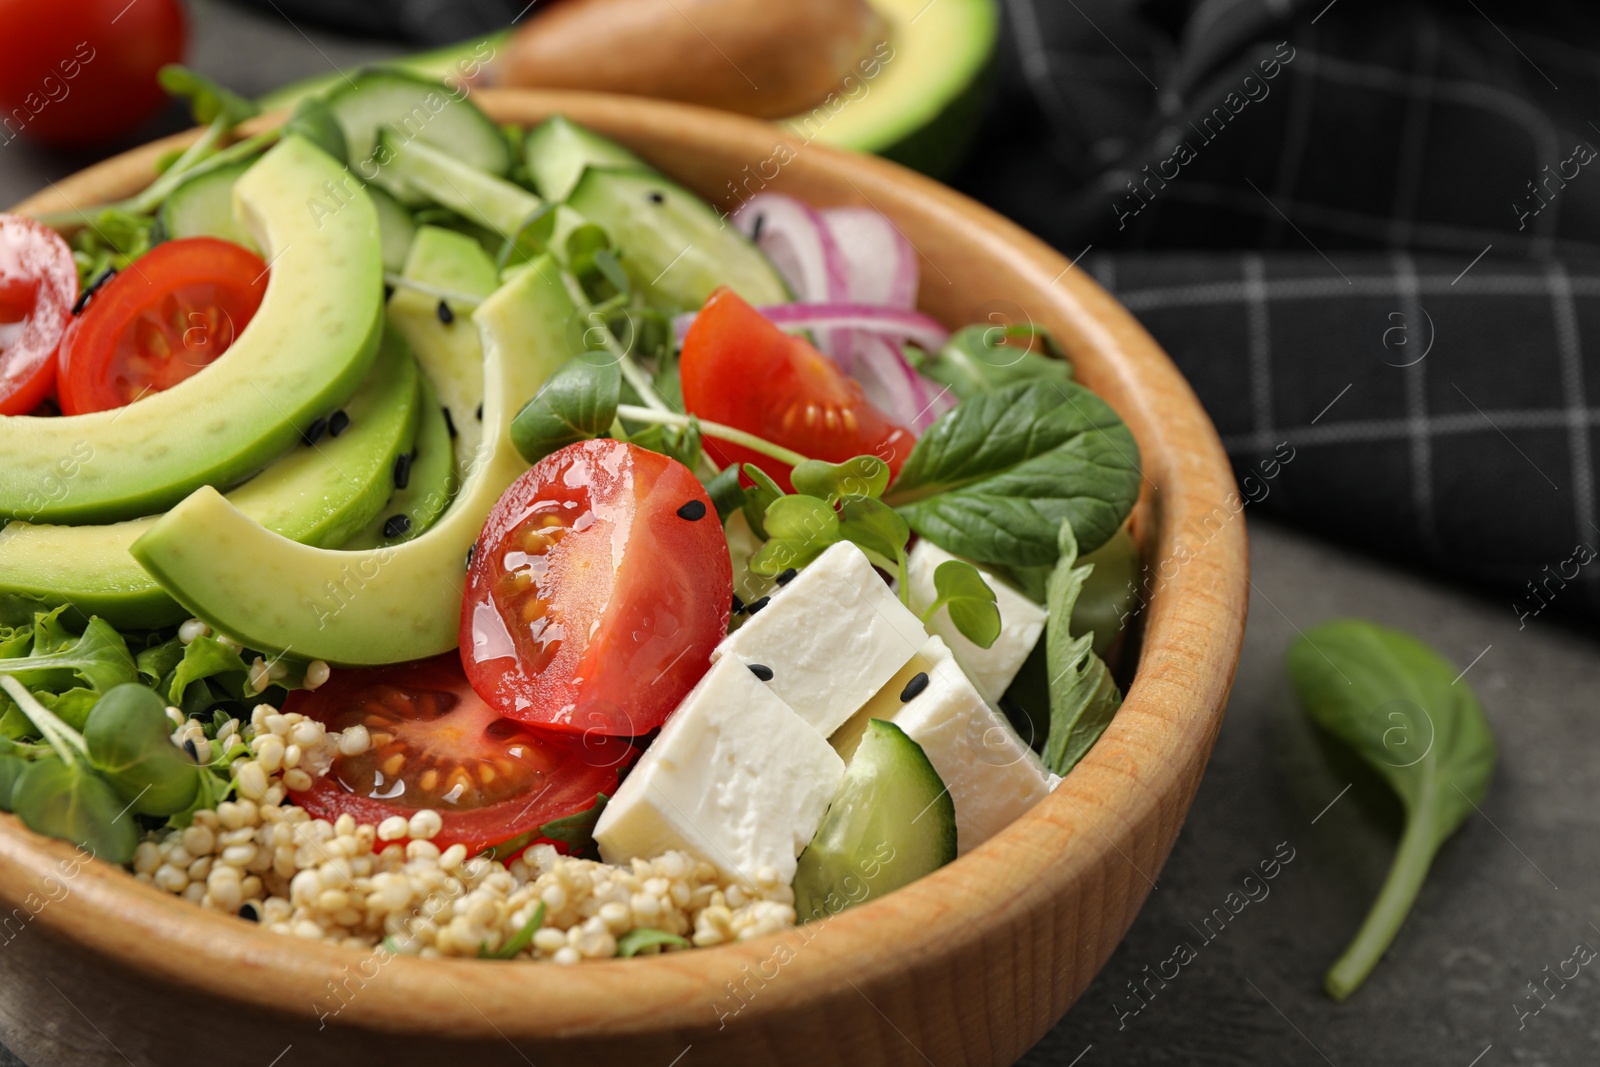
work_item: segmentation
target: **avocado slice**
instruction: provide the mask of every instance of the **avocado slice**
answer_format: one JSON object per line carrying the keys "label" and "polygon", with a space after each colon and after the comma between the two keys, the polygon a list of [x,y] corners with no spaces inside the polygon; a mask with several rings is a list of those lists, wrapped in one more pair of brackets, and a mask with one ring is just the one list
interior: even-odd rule
{"label": "avocado slice", "polygon": [[[439,312],[440,299],[425,292],[399,286],[388,302],[389,321],[408,339],[428,380],[435,386],[453,431],[457,470],[464,471],[482,439],[482,426],[477,413],[483,401],[483,351],[479,333],[469,318],[470,308],[453,307],[446,323]],[[475,239],[458,232],[435,226],[422,226],[414,238],[402,276],[431,288],[458,293],[480,303],[500,285],[494,264]]]}
{"label": "avocado slice", "polygon": [[[0,416],[0,518],[52,523],[105,523],[152,514],[172,505],[201,485],[232,486],[289,449],[317,418],[327,416],[354,393],[372,365],[382,326],[382,268],[377,215],[371,201],[341,164],[299,136],[289,136],[268,153],[235,183],[235,210],[271,265],[271,278],[259,310],[228,351],[212,365],[174,387],[120,409],[66,417]],[[327,188],[344,187],[344,206],[326,205]]]}
{"label": "avocado slice", "polygon": [[200,488],[157,522],[130,548],[134,556],[178,602],[222,633],[253,649],[354,666],[401,662],[444,653],[457,647],[466,556],[475,545],[488,513],[511,483],[527,468],[510,439],[511,420],[552,371],[568,359],[567,324],[575,309],[553,260],[543,255],[494,293],[472,314],[484,341],[484,446],[449,510],[429,531],[403,544],[353,552],[307,547],[273,533],[243,514],[212,487]]}
{"label": "avocado slice", "polygon": [[[227,496],[243,514],[286,538],[319,546],[339,545],[378,515],[391,490],[395,456],[410,448],[417,433],[419,373],[409,351],[399,336],[388,333],[366,381],[343,409],[349,422],[338,435],[326,433],[312,447],[301,444]],[[129,553],[129,546],[157,523],[155,517],[104,525],[64,526],[13,522],[0,530],[0,593],[22,594],[52,604],[70,603],[85,615],[98,615],[120,629],[156,628],[182,621],[188,614],[151,578]]]}
{"label": "avocado slice", "polygon": [[[456,467],[450,436],[436,392],[425,376],[418,374],[417,397],[419,423],[415,441],[408,455],[406,485],[396,489],[366,528],[339,547],[348,551],[401,543],[412,539],[429,529],[447,507],[456,487]],[[396,465],[391,472],[391,487],[398,469]]]}

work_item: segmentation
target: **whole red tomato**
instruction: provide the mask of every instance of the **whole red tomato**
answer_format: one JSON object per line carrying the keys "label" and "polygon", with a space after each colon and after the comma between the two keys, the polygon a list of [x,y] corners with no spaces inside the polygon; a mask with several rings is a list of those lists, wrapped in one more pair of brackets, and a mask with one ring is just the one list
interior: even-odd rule
{"label": "whole red tomato", "polygon": [[57,146],[90,145],[128,131],[160,110],[168,99],[156,80],[162,65],[182,60],[188,27],[181,5],[172,0],[0,0],[0,145],[21,135]]}

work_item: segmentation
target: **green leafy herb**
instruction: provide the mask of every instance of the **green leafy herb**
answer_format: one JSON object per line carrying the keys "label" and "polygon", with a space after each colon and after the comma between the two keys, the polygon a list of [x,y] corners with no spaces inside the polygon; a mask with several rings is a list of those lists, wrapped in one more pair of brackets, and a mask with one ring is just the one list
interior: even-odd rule
{"label": "green leafy herb", "polygon": [[165,817],[188,808],[198,790],[201,773],[194,761],[171,741],[171,724],[166,715],[164,702],[151,690],[135,683],[116,687],[101,697],[89,715],[83,734],[89,761],[135,812]]}
{"label": "green leafy herb", "polygon": [[835,505],[846,498],[880,498],[890,483],[890,467],[880,458],[873,455],[859,455],[842,463],[834,464],[819,460],[808,460],[794,467],[791,477],[796,492],[822,498]]}
{"label": "green leafy herb", "polygon": [[920,617],[927,624],[941,607],[948,609],[951,620],[963,636],[982,648],[990,648],[1001,632],[1001,620],[994,591],[985,581],[981,573],[970,563],[960,560],[947,560],[936,568],[934,576],[936,597]]}
{"label": "green leafy herb", "polygon": [[120,864],[131,861],[140,834],[126,803],[108,783],[85,764],[52,757],[32,761],[16,780],[11,797],[12,807],[27,827],[37,833],[75,843],[107,861]]}
{"label": "green leafy herb", "polygon": [[703,453],[703,442],[698,420],[690,415],[688,424],[682,427],[659,424],[650,425],[636,433],[630,433],[627,439],[631,443],[665,455],[691,468],[698,464]]}
{"label": "green leafy herb", "polygon": [[61,624],[62,607],[37,617],[32,632],[31,650],[27,655],[0,659],[0,672],[11,675],[30,687],[57,692],[83,685],[102,693],[116,685],[139,680],[136,664],[123,638],[104,620],[92,618],[81,635],[74,635]]}
{"label": "green leafy herb", "polygon": [[594,803],[586,809],[543,824],[539,829],[537,836],[565,844],[569,855],[579,858],[599,860],[598,847],[593,838],[593,831],[608,802],[606,794],[597,794]]}
{"label": "green leafy herb", "polygon": [[788,569],[804,567],[840,539],[840,516],[825,500],[805,495],[793,494],[779,497],[766,509],[764,520],[767,541],[751,559],[750,568],[753,573],[766,577],[772,577]]}
{"label": "green leafy herb", "polygon": [[80,289],[85,289],[109,270],[122,271],[156,244],[154,218],[113,207],[109,207],[84,217],[84,226],[69,238],[79,275]]}
{"label": "green leafy herb", "polygon": [[772,503],[784,495],[782,488],[759,467],[750,463],[744,463],[743,468],[745,474],[753,483],[750,489],[746,490],[744,506],[746,518],[753,533],[764,541],[768,536],[764,523],[765,513]]}
{"label": "green leafy herb", "polygon": [[29,761],[15,754],[7,753],[0,756],[0,809],[8,812],[13,811],[12,798],[15,785],[29,765]]}
{"label": "green leafy herb", "polygon": [[719,521],[725,523],[730,515],[744,507],[746,494],[739,482],[739,469],[735,464],[722,470],[706,484],[707,493],[718,513]]}
{"label": "green leafy herb", "polygon": [[236,649],[209,635],[197,636],[185,647],[183,656],[174,669],[168,692],[168,699],[175,705],[183,704],[190,686],[197,682],[221,675],[247,675],[248,667]]}
{"label": "green leafy herb", "polygon": [[944,414],[917,443],[885,500],[905,515],[913,529],[949,551],[984,564],[1005,566],[1053,564],[1058,556],[1057,535],[1062,522],[1070,522],[1088,551],[1099,547],[1120,527],[1137,498],[1140,480],[1139,452],[1130,430],[1105,402],[1075,382],[1032,382],[977,395]]}
{"label": "green leafy herb", "polygon": [[38,691],[33,694],[38,701],[69,726],[77,730],[82,730],[90,713],[100,698],[100,694],[91,688],[77,687],[56,694],[43,690]]}
{"label": "green leafy herb", "polygon": [[592,357],[580,354],[569,360],[553,373],[532,400],[525,405],[513,420],[511,434],[513,442],[525,460],[532,464],[567,445],[597,437],[608,431],[616,420],[622,380],[618,366],[603,354]]}
{"label": "green leafy herb", "polygon": [[478,958],[502,960],[510,960],[530,946],[534,936],[544,923],[546,908],[545,902],[539,901],[528,921],[504,944],[499,949],[491,951],[486,945],[480,947]]}
{"label": "green leafy herb", "polygon": [[158,82],[169,94],[189,101],[194,119],[199,125],[210,125],[220,119],[230,127],[258,114],[260,110],[254,103],[190,69],[177,64],[170,64],[161,68],[158,74]]}
{"label": "green leafy herb", "polygon": [[1094,568],[1083,586],[1072,614],[1072,631],[1076,634],[1092,632],[1095,654],[1104,657],[1126,627],[1126,620],[1136,603],[1140,563],[1137,545],[1124,527],[1096,551],[1082,557],[1081,562]]}
{"label": "green leafy herb", "polygon": [[309,95],[300,100],[282,130],[284,136],[299,135],[314,144],[343,165],[348,157],[348,149],[342,126],[324,100],[318,95]]}
{"label": "green leafy herb", "polygon": [[653,928],[634,928],[622,934],[617,940],[617,957],[630,958],[647,949],[658,947],[688,948],[691,944],[681,936]]}
{"label": "green leafy herb", "polygon": [[919,369],[928,377],[950,388],[957,397],[964,400],[1021,382],[1038,381],[1066,382],[1072,379],[1072,365],[1065,360],[1047,331],[1030,323],[1012,326],[972,325],[956,331],[944,348],[924,361]]}
{"label": "green leafy herb", "polygon": [[1074,606],[1093,565],[1078,565],[1078,548],[1071,525],[1063,522],[1058,537],[1059,560],[1047,584],[1047,619],[1045,645],[1050,711],[1049,725],[1042,755],[1045,765],[1056,774],[1065,775],[1099,739],[1120,707],[1122,697],[1105,664],[1093,651],[1093,633],[1073,637],[1070,632]]}
{"label": "green leafy herb", "polygon": [[1339,1002],[1351,995],[1372,971],[1396,935],[1423,884],[1434,855],[1487,794],[1497,755],[1495,741],[1476,697],[1450,664],[1422,643],[1402,633],[1361,620],[1339,620],[1307,630],[1290,649],[1287,666],[1303,707],[1314,723],[1342,743],[1383,778],[1399,797],[1406,812],[1406,826],[1386,881],[1356,937],[1326,975],[1324,989]]}

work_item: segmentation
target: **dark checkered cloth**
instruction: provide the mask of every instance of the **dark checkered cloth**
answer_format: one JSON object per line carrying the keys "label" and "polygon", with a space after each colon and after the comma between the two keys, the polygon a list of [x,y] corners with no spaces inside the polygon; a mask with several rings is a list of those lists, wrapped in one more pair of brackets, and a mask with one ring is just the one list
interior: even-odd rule
{"label": "dark checkered cloth", "polygon": [[1176,359],[1214,419],[1253,505],[1320,533],[1486,584],[1523,614],[1600,611],[1600,532],[1594,470],[1600,405],[1600,14],[1592,5],[1238,0],[1137,4],[1104,0],[1006,0],[1011,55],[991,123],[956,183],[1055,243],[1117,295]]}

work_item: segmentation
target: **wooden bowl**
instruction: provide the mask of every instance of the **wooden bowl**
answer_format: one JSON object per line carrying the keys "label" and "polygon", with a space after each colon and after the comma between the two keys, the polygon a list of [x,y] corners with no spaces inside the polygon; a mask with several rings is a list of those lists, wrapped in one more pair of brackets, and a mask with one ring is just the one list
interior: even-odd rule
{"label": "wooden bowl", "polygon": [[[681,182],[727,207],[767,187],[822,205],[868,205],[890,216],[922,255],[921,308],[953,327],[1009,310],[1052,328],[1086,382],[1120,411],[1139,440],[1146,478],[1138,528],[1152,576],[1137,674],[1109,731],[1063,785],[1010,828],[947,867],[885,898],[785,934],[713,949],[576,966],[394,958],[281,936],[167,895],[0,817],[0,1013],[6,1042],[33,1067],[226,1062],[287,1066],[419,1063],[629,1065],[1010,1064],[1062,1016],[1114,950],[1155,882],[1203,774],[1238,661],[1247,601],[1246,539],[1229,466],[1214,430],[1187,384],[1146,332],[1081,270],[1014,225],[946,188],[890,163],[806,144],[765,123],[684,106],[586,94],[485,90],[478,98],[497,120],[531,124],[559,111],[623,142]],[[37,213],[127,197],[152,179],[155,160],[193,133],[137,149],[68,178],[20,207]]]}

